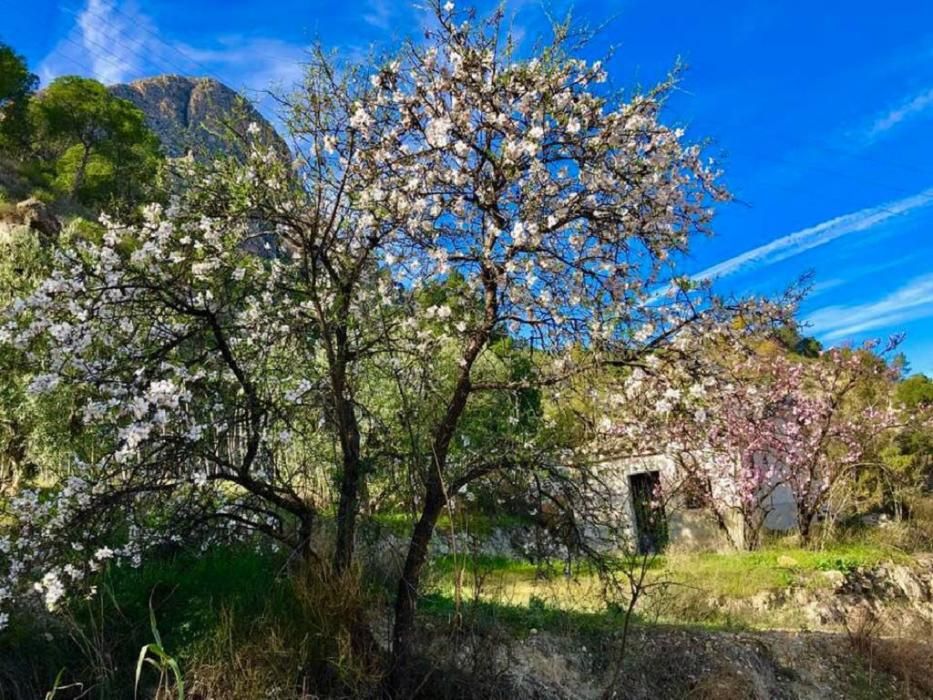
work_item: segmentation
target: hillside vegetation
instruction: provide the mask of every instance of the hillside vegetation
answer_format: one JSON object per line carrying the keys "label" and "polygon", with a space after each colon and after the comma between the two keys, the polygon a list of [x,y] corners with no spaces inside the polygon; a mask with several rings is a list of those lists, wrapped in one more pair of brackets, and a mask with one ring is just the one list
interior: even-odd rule
{"label": "hillside vegetation", "polygon": [[288,145],[251,106],[216,81],[168,75],[108,88],[89,78],[66,75],[42,87],[14,49],[0,44],[0,699],[510,698],[933,698],[933,380],[910,373],[898,339],[830,348],[805,335],[796,313],[807,279],[774,298],[724,298],[677,267],[695,240],[711,232],[714,206],[730,197],[702,145],[668,122],[664,106],[679,77],[624,96],[608,89],[604,64],[580,58],[579,33],[564,25],[527,60],[512,55],[501,11],[486,18],[432,0],[430,32],[381,60],[347,66],[321,47],[311,52],[300,89],[282,101]]}

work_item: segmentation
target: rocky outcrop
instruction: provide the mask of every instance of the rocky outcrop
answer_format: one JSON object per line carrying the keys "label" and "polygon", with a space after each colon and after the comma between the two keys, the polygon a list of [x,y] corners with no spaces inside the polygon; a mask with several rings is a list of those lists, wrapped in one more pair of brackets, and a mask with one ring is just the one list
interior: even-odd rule
{"label": "rocky outcrop", "polygon": [[133,102],[144,114],[148,125],[159,138],[168,157],[176,158],[191,154],[197,159],[204,160],[223,153],[240,155],[244,153],[243,138],[250,123],[256,123],[259,127],[258,139],[263,143],[271,145],[286,158],[289,152],[286,144],[262,115],[235,91],[215,79],[168,75],[163,75],[109,87],[114,96]]}
{"label": "rocky outcrop", "polygon": [[0,209],[0,233],[7,235],[12,231],[18,228],[27,228],[36,232],[44,243],[50,243],[56,241],[62,229],[62,224],[45,203],[35,198],[30,198],[16,204],[15,206],[5,205]]}
{"label": "rocky outcrop", "polygon": [[918,555],[910,565],[889,562],[870,567],[860,567],[847,571],[832,570],[819,573],[819,579],[790,586],[784,589],[763,591],[748,598],[720,598],[709,601],[711,605],[744,619],[753,618],[758,614],[773,618],[783,612],[796,617],[795,623],[804,623],[809,627],[828,630],[846,629],[855,618],[868,614],[884,623],[885,634],[896,634],[905,630],[933,625],[933,557]]}
{"label": "rocky outcrop", "polygon": [[22,224],[37,232],[42,237],[49,240],[56,239],[62,228],[60,221],[51,212],[45,203],[35,198],[30,198],[16,204],[16,210]]}
{"label": "rocky outcrop", "polygon": [[927,696],[897,694],[898,683],[886,672],[873,668],[870,688],[865,688],[867,672],[844,635],[785,631],[731,632],[639,624],[632,629],[623,664],[617,656],[618,633],[587,634],[528,630],[526,635],[511,639],[487,633],[477,639],[468,634],[451,633],[451,625],[428,621],[423,625],[419,642],[436,665],[434,674],[426,674],[423,697],[483,697],[516,700],[571,700],[687,698],[701,700],[847,700],[854,697],[890,698]]}

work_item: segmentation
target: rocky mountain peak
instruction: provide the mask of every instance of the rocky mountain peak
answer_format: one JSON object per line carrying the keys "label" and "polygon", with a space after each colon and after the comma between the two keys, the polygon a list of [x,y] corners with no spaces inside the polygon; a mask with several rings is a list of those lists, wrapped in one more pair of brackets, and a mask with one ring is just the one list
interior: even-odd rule
{"label": "rocky mountain peak", "polygon": [[242,135],[251,121],[260,127],[259,138],[285,155],[289,152],[286,144],[262,115],[235,91],[214,78],[171,75],[161,75],[110,86],[111,94],[134,103],[145,115],[148,125],[160,139],[168,157],[182,157],[190,153],[199,159],[207,159],[221,153],[242,153],[242,144],[230,134],[230,128]]}

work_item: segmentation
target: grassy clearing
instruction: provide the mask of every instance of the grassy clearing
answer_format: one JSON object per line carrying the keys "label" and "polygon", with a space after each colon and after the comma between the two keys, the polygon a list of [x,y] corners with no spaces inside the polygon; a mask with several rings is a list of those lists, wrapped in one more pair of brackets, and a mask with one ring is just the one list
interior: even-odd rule
{"label": "grassy clearing", "polygon": [[[379,672],[353,649],[350,630],[361,609],[382,610],[390,592],[362,587],[359,577],[337,581],[285,571],[283,556],[241,546],[150,559],[140,568],[113,567],[101,578],[99,594],[90,601],[75,601],[64,623],[50,619],[13,619],[13,628],[0,637],[0,688],[19,687],[10,697],[42,697],[61,671],[63,684],[94,679],[94,698],[130,697],[139,647],[151,641],[148,609],[151,601],[166,648],[185,672],[187,687],[205,697],[246,698],[265,697],[297,683],[311,688],[338,687],[344,692],[372,685]],[[572,637],[595,651],[617,636],[623,621],[622,607],[605,604],[598,577],[581,565],[566,576],[562,561],[539,565],[505,557],[443,557],[431,563],[431,592],[423,598],[419,611],[429,625],[478,627],[522,639],[545,631]],[[871,565],[892,558],[892,551],[875,545],[845,544],[817,552],[777,543],[758,552],[675,554],[655,558],[649,575],[653,580],[670,579],[685,585],[671,587],[655,600],[649,595],[637,612],[636,623],[726,629],[775,626],[775,619],[731,616],[708,601],[720,596],[732,600],[821,578],[821,571]],[[143,674],[143,686],[151,688],[156,679]]]}
{"label": "grassy clearing", "polygon": [[[136,660],[141,646],[151,641],[149,607],[151,600],[167,650],[185,670],[187,687],[206,697],[258,698],[295,683],[349,689],[371,685],[379,671],[364,664],[350,644],[354,610],[384,611],[393,591],[361,586],[359,578],[335,582],[286,572],[284,556],[243,546],[149,558],[141,568],[113,567],[102,576],[96,598],[73,603],[65,620],[14,618],[12,629],[0,636],[0,688],[20,687],[13,698],[43,697],[60,671],[63,683],[95,678],[94,698],[130,697]],[[648,580],[677,583],[646,597],[636,612],[635,623],[683,628],[734,629],[802,628],[807,624],[794,604],[754,613],[741,601],[790,586],[829,586],[830,582],[823,572],[873,566],[885,561],[906,561],[910,557],[880,537],[849,536],[821,550],[803,549],[789,539],[773,541],[757,552],[670,553],[652,560]],[[545,631],[572,637],[595,651],[617,636],[624,618],[621,606],[607,604],[598,576],[583,564],[566,571],[563,561],[536,563],[504,556],[438,556],[430,565],[420,610],[428,626],[478,627],[520,639]],[[409,523],[402,517],[385,517],[380,525],[406,531]],[[885,539],[899,536],[893,526],[885,530]],[[144,674],[143,686],[156,681]]]}
{"label": "grassy clearing", "polygon": [[522,639],[544,631],[581,637],[600,637],[612,631],[618,630],[621,624],[621,615],[617,610],[582,611],[558,606],[539,598],[533,598],[523,604],[477,599],[462,603],[458,606],[453,596],[435,593],[423,597],[418,608],[423,615],[449,623],[460,618],[467,627],[475,626],[487,630],[507,630],[512,638]]}
{"label": "grassy clearing", "polygon": [[672,578],[709,591],[711,595],[735,598],[747,598],[760,593],[808,583],[818,585],[826,580],[819,573],[834,570],[846,572],[859,567],[874,566],[883,561],[904,558],[895,550],[877,545],[852,543],[836,545],[821,551],[778,544],[753,552],[703,553],[672,555],[664,558],[663,571]]}
{"label": "grassy clearing", "polygon": [[[843,543],[818,552],[778,542],[756,552],[702,553],[683,553],[658,556],[651,563],[648,579],[651,583],[670,582],[663,591],[646,597],[647,614],[655,620],[669,623],[721,627],[750,627],[787,626],[799,622],[791,617],[737,617],[735,613],[716,610],[715,600],[741,601],[765,593],[779,591],[791,586],[820,587],[832,585],[830,579],[823,574],[828,571],[849,571],[859,567],[870,567],[889,560],[906,560],[906,556],[891,548],[866,543]],[[455,558],[449,556],[436,559],[432,567],[434,593],[450,601],[456,596],[459,571],[459,592],[461,600],[497,605],[504,611],[518,610],[541,603],[551,611],[598,615],[606,612],[607,608],[599,578],[583,566],[566,575],[561,563],[538,565],[505,557]],[[525,628],[536,625],[533,620],[524,624]]]}

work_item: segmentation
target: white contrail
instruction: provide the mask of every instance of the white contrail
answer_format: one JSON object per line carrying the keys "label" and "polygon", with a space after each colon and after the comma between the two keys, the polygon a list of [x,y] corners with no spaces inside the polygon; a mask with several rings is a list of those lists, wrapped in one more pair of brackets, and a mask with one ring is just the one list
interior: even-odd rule
{"label": "white contrail", "polygon": [[714,279],[752,268],[773,264],[846,235],[869,229],[896,216],[933,204],[933,186],[915,195],[881,205],[842,215],[807,228],[797,231],[713,265],[691,276],[693,280]]}
{"label": "white contrail", "polygon": [[818,335],[828,340],[850,337],[865,331],[903,323],[921,318],[933,316],[933,274],[928,274],[916,278],[898,289],[875,301],[856,305],[834,305],[821,308],[808,315],[803,321]]}

